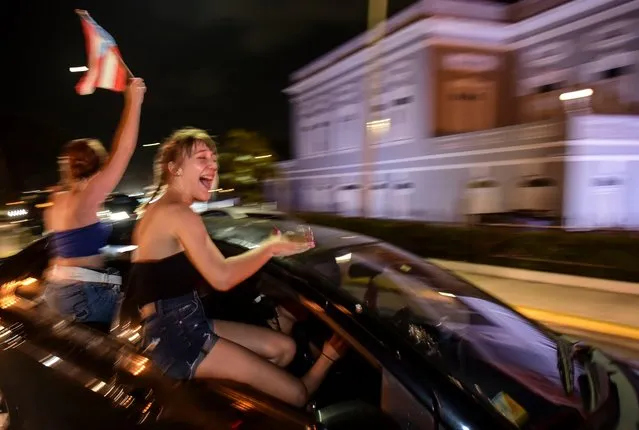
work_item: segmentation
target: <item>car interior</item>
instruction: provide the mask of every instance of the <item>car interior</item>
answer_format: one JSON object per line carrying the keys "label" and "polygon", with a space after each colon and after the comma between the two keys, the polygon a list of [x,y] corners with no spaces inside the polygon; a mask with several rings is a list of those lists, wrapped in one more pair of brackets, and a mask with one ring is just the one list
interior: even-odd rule
{"label": "car interior", "polygon": [[[299,377],[305,374],[320,353],[322,346],[334,332],[304,304],[295,290],[295,282],[306,282],[298,278],[288,277],[285,271],[270,262],[256,274],[228,292],[218,292],[203,282],[199,290],[207,315],[211,318],[255,324],[277,330],[281,329],[282,314],[295,319],[295,323],[289,333],[297,343],[297,355],[287,370]],[[322,413],[324,417],[334,416],[334,420],[340,421],[367,416],[379,421],[382,407],[382,370],[361,355],[352,347],[333,367],[319,389],[313,396],[307,408],[308,412],[332,410],[331,414]],[[114,329],[96,324],[85,324],[98,331],[118,337],[122,342],[130,342],[143,353],[139,335],[130,335],[140,329],[138,312],[125,299],[121,308],[118,327]],[[126,278],[130,264],[130,247],[122,246],[120,251],[112,252],[108,255],[108,265],[119,270],[123,277],[123,289],[126,289]],[[40,279],[45,268],[41,258],[30,258],[26,255],[20,271],[21,275]],[[26,299],[38,301],[42,293],[40,282],[32,285],[20,287],[16,294]],[[219,249],[227,256],[242,252],[240,247],[218,242]],[[43,250],[28,249],[24,252],[37,254]],[[207,385],[200,381],[190,381],[194,385]],[[115,239],[116,243],[127,243],[120,238]]]}

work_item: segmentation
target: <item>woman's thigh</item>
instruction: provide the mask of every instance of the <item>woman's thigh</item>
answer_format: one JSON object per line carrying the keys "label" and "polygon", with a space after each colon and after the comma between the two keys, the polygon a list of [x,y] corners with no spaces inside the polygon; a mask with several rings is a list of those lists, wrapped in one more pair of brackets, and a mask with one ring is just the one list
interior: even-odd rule
{"label": "woman's thigh", "polygon": [[213,329],[216,335],[239,345],[280,366],[285,366],[295,357],[296,345],[292,338],[272,329],[234,322],[218,320],[213,320]]}
{"label": "woman's thigh", "polygon": [[222,338],[217,341],[212,349],[202,361],[195,370],[194,377],[200,379],[226,379],[245,384],[295,406],[303,406],[307,400],[307,394],[305,386],[301,381],[275,365],[265,360],[246,348],[234,342]]}

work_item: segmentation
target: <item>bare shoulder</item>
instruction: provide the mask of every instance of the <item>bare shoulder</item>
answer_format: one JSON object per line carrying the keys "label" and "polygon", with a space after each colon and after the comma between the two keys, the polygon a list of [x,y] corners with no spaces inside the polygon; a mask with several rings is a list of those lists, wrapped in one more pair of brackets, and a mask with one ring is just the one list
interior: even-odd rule
{"label": "bare shoulder", "polygon": [[189,207],[178,203],[174,203],[162,202],[157,206],[150,209],[148,215],[155,220],[155,223],[160,223],[166,230],[174,230],[181,227],[193,225],[195,223],[201,222],[198,215],[193,212]]}
{"label": "bare shoulder", "polygon": [[173,203],[168,203],[164,205],[164,212],[165,216],[173,217],[177,221],[182,221],[191,222],[199,218],[197,214],[189,207],[183,204]]}

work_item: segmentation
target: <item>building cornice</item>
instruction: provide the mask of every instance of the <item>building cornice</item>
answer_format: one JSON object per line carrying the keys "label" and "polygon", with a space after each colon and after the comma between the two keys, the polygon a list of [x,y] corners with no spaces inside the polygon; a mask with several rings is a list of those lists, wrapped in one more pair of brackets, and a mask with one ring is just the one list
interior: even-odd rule
{"label": "building cornice", "polygon": [[[574,0],[516,23],[504,23],[460,18],[426,17],[423,1],[392,18],[389,23],[395,19],[395,26],[412,18],[417,20],[390,34],[374,49],[379,49],[380,66],[434,44],[434,40],[446,40],[451,44],[478,46],[483,48],[500,50],[517,49],[609,19],[626,14],[639,8],[639,0],[634,0],[558,27],[557,25],[573,17],[599,9],[603,9],[616,0]],[[337,80],[344,82],[362,74],[364,65],[370,62],[374,50],[366,44],[370,34],[366,32],[292,75],[293,79],[299,80],[283,91],[291,96],[300,95],[330,81],[333,86]],[[548,30],[539,33],[534,33],[544,28]]]}
{"label": "building cornice", "polygon": [[464,19],[432,17],[418,21],[388,36],[375,47],[369,47],[362,49],[314,74],[288,87],[284,92],[292,96],[301,94],[321,85],[326,82],[330,82],[334,86],[336,78],[344,82],[363,73],[363,66],[370,62],[373,55],[373,49],[378,49],[380,54],[380,65],[388,64],[400,58],[411,54],[425,47],[430,39],[465,41],[471,44],[475,43],[496,49],[503,48],[503,43],[508,38],[507,24]]}
{"label": "building cornice", "polygon": [[[559,26],[557,24],[585,11],[604,7],[615,0],[576,0],[571,3],[565,4],[545,13],[556,12],[553,16],[548,16],[546,21],[536,21],[531,24],[527,24],[544,14],[538,15],[520,23],[514,24],[511,30],[511,49],[518,49],[540,43],[546,40],[570,33],[585,27],[604,22],[609,19],[625,15],[639,9],[639,0],[633,0],[625,3]],[[535,32],[544,27],[548,29],[541,32]],[[525,26],[518,26],[525,23]]]}
{"label": "building cornice", "polygon": [[[509,7],[489,1],[467,0],[421,0],[414,4],[394,15],[385,22],[385,31],[387,35],[394,33],[413,23],[433,16],[446,17],[451,17],[489,22],[507,22],[509,15]],[[296,82],[307,78],[312,75],[354,53],[368,46],[370,41],[374,39],[375,35],[372,30],[359,35],[298,70],[291,74],[291,81]]]}

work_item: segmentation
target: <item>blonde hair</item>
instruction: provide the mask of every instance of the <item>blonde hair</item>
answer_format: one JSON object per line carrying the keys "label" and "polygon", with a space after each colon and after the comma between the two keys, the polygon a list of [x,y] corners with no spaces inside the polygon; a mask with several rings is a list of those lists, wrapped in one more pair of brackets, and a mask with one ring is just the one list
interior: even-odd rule
{"label": "blonde hair", "polygon": [[190,127],[175,131],[159,148],[155,158],[153,166],[154,176],[154,183],[155,189],[151,197],[144,207],[154,200],[160,192],[162,188],[167,185],[171,175],[169,168],[170,163],[180,164],[186,158],[191,156],[194,148],[198,142],[204,143],[211,151],[216,152],[216,144],[209,134],[205,130]]}

